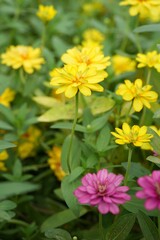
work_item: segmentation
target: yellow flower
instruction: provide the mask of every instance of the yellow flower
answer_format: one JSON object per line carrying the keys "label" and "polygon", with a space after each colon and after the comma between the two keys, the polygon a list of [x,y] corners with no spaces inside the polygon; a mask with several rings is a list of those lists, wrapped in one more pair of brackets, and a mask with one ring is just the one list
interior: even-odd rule
{"label": "yellow flower", "polygon": [[154,67],[159,73],[160,71],[160,54],[157,53],[157,51],[151,51],[153,52],[148,52],[145,54],[140,54],[142,53],[137,54],[137,56],[136,60],[139,62],[138,67],[139,68],[147,67],[151,68]]}
{"label": "yellow flower", "polygon": [[49,155],[48,163],[50,167],[53,171],[55,175],[58,179],[59,180],[61,181],[64,177],[66,175],[61,166],[61,148],[59,147],[54,146],[49,152],[48,150],[48,157]]}
{"label": "yellow flower", "polygon": [[39,8],[37,12],[37,16],[44,22],[47,22],[53,19],[57,13],[57,12],[53,6],[49,6],[39,5]]}
{"label": "yellow flower", "polygon": [[130,80],[125,80],[125,83],[119,85],[116,91],[116,94],[122,96],[122,98],[126,101],[133,101],[133,109],[137,112],[141,111],[143,107],[144,106],[148,108],[151,108],[150,102],[156,102],[158,97],[158,95],[155,91],[151,91],[149,90],[153,87],[150,85],[148,85],[142,86],[142,80],[137,78],[133,84]]}
{"label": "yellow flower", "polygon": [[90,15],[97,13],[104,13],[105,11],[105,7],[102,3],[95,1],[97,2],[86,3],[82,6],[84,7],[82,7],[85,14]]}
{"label": "yellow flower", "polygon": [[103,91],[103,87],[101,85],[97,84],[105,79],[104,78],[108,76],[108,75],[104,70],[98,71],[93,67],[89,67],[85,64],[81,64],[79,65],[66,65],[62,68],[58,68],[53,70],[50,74],[51,76],[51,80],[50,84],[54,86],[59,86],[59,87],[56,92],[56,94],[59,94],[64,92],[66,97],[70,98],[74,97],[77,93],[79,90],[83,95],[87,96],[91,96],[91,90],[101,92]]}
{"label": "yellow flower", "polygon": [[130,71],[135,71],[136,67],[136,62],[128,57],[119,55],[114,55],[112,58],[113,67],[115,72],[115,75],[117,75]]}
{"label": "yellow flower", "polygon": [[2,94],[0,96],[0,104],[1,104],[7,107],[10,107],[10,102],[12,102],[13,101],[15,96],[15,92],[9,88],[6,88]]}
{"label": "yellow flower", "polygon": [[34,156],[36,152],[36,148],[37,148],[39,143],[39,139],[41,135],[41,131],[36,127],[32,126],[30,126],[26,132],[21,136],[21,141],[18,146],[18,154],[20,157],[20,158],[24,159],[31,156]]}
{"label": "yellow flower", "polygon": [[94,28],[90,28],[92,29],[88,29],[83,33],[83,37],[85,41],[90,40],[94,42],[102,43],[103,42],[105,38],[104,34],[101,33],[101,32]]}
{"label": "yellow flower", "polygon": [[127,144],[131,144],[135,146],[140,147],[145,143],[150,142],[150,140],[153,136],[151,134],[147,134],[147,127],[145,126],[140,127],[137,125],[135,125],[131,127],[126,123],[123,123],[122,128],[123,129],[117,128],[115,128],[116,132],[111,132],[112,135],[116,137],[115,143],[122,145]]}
{"label": "yellow flower", "polygon": [[0,152],[0,171],[6,171],[7,169],[5,166],[4,160],[5,162],[7,160],[9,156],[6,150],[2,150],[4,151]]}
{"label": "yellow flower", "polygon": [[160,1],[158,0],[124,0],[120,2],[120,5],[129,5],[130,7],[129,12],[131,16],[134,16],[139,14],[140,18],[142,19],[146,18],[150,18],[151,14],[152,16],[156,10],[157,7],[160,6]]}
{"label": "yellow flower", "polygon": [[23,67],[24,71],[28,73],[29,74],[31,74],[35,71],[33,70],[38,70],[41,68],[41,64],[45,63],[44,62],[44,59],[39,55],[41,55],[41,51],[40,48],[35,48],[35,49],[30,46],[27,46],[19,45],[17,46],[10,46],[7,50],[5,54],[4,52],[1,56],[2,60],[2,63],[13,68],[14,69],[18,69],[22,67]]}
{"label": "yellow flower", "polygon": [[96,68],[98,70],[102,70],[106,68],[106,67],[110,65],[110,57],[104,57],[103,53],[101,52],[100,47],[82,47],[82,49],[81,50],[76,47],[73,48],[68,50],[67,53],[63,54],[61,59],[65,64],[69,64],[73,65],[74,64],[78,65],[86,62],[87,66]]}

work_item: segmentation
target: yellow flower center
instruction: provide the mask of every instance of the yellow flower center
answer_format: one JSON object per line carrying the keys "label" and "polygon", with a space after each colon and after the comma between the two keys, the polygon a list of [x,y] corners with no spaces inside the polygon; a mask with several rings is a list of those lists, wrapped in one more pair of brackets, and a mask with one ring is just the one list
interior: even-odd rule
{"label": "yellow flower center", "polygon": [[19,47],[18,51],[19,53],[19,54],[23,60],[26,60],[28,57],[28,53],[26,48],[24,47]]}

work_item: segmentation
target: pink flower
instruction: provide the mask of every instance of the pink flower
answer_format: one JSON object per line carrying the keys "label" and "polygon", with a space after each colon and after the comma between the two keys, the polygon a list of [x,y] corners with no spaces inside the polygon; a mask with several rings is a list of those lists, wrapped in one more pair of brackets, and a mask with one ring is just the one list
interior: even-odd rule
{"label": "pink flower", "polygon": [[119,186],[121,183],[124,177],[121,175],[117,175],[113,173],[108,173],[107,169],[102,169],[97,172],[97,174],[93,173],[93,174],[89,173],[85,175],[82,179],[82,186],[78,187],[74,192],[74,194],[78,199],[79,203],[84,204],[89,204],[92,206],[98,206],[98,209],[100,213],[105,214],[109,212],[113,214],[118,214],[120,210],[117,204],[123,204],[127,201],[131,199],[129,195],[124,193],[130,189],[126,186]]}
{"label": "pink flower", "polygon": [[146,199],[145,204],[145,208],[148,210],[152,210],[156,208],[158,208],[160,211],[160,170],[156,170],[158,171],[153,171],[151,176],[144,176],[139,178],[137,182],[143,188],[142,190],[137,192],[136,195],[136,197],[142,199]]}

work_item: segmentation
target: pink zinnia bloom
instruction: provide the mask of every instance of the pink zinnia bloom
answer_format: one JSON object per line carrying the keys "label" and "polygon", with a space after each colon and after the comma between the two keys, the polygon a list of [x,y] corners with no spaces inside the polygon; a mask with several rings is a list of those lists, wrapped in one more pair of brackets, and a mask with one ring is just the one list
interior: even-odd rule
{"label": "pink zinnia bloom", "polygon": [[136,195],[136,197],[142,199],[146,199],[145,204],[145,208],[148,210],[152,210],[158,208],[160,211],[160,170],[156,170],[158,171],[153,171],[151,176],[144,176],[139,178],[137,182],[143,188],[142,190],[137,192]]}
{"label": "pink zinnia bloom", "polygon": [[84,204],[89,204],[93,206],[98,206],[98,209],[100,213],[105,214],[109,212],[113,214],[118,214],[120,210],[117,204],[123,204],[127,201],[130,200],[130,196],[128,194],[124,193],[130,189],[126,186],[119,186],[121,183],[124,177],[121,175],[117,175],[113,173],[108,173],[107,169],[102,169],[97,172],[97,174],[93,173],[93,174],[89,173],[85,175],[82,179],[82,186],[78,187],[74,192],[74,194],[78,199],[79,203]]}

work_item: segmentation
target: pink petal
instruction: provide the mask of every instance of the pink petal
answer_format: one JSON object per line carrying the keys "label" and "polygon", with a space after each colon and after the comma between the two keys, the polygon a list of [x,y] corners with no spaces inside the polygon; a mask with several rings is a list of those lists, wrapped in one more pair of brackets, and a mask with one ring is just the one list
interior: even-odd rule
{"label": "pink petal", "polygon": [[143,190],[142,191],[138,191],[136,194],[136,197],[141,199],[145,199],[147,196]]}
{"label": "pink petal", "polygon": [[90,204],[94,206],[99,204],[101,200],[101,198],[97,198],[99,197],[92,199],[90,200]]}
{"label": "pink petal", "polygon": [[124,178],[122,175],[117,175],[115,180],[114,181],[115,186],[119,186]]}
{"label": "pink petal", "polygon": [[110,183],[114,182],[115,178],[116,178],[116,174],[112,173],[109,173],[108,176],[108,180]]}
{"label": "pink petal", "polygon": [[119,207],[115,204],[110,204],[109,208],[111,213],[114,214],[118,214],[120,212]]}
{"label": "pink petal", "polygon": [[79,203],[84,204],[86,204],[90,202],[90,195],[88,194],[84,194],[83,196],[79,197],[78,198]]}
{"label": "pink petal", "polygon": [[104,202],[108,203],[112,203],[112,199],[111,198],[106,196],[107,197],[103,197]]}
{"label": "pink petal", "polygon": [[154,181],[155,182],[159,182],[160,184],[160,170],[156,170],[152,172],[152,177]]}
{"label": "pink petal", "polygon": [[129,190],[129,187],[127,186],[121,186],[117,187],[116,193],[117,192],[125,192]]}
{"label": "pink petal", "polygon": [[106,191],[107,195],[113,195],[115,193],[116,189],[115,185],[111,183],[111,185],[110,183],[107,187],[107,190]]}
{"label": "pink petal", "polygon": [[97,178],[100,182],[101,184],[105,183],[108,176],[108,171],[105,169],[101,169],[103,170],[99,170],[97,174]]}
{"label": "pink petal", "polygon": [[109,212],[109,205],[106,203],[102,201],[102,203],[101,201],[98,205],[98,209],[101,214],[105,214]]}
{"label": "pink petal", "polygon": [[152,210],[156,208],[157,208],[158,204],[158,199],[154,198],[148,198],[145,203],[145,208],[148,210]]}
{"label": "pink petal", "polygon": [[87,186],[86,189],[86,191],[90,194],[95,194],[96,193],[96,189],[91,186]]}
{"label": "pink petal", "polygon": [[155,187],[153,188],[149,188],[144,190],[144,191],[146,195],[146,196],[150,197],[154,197],[153,198],[157,196],[157,193]]}
{"label": "pink petal", "polygon": [[144,177],[140,177],[137,181],[140,186],[145,188],[149,188],[153,186],[153,181],[151,177],[150,176],[146,176]]}

